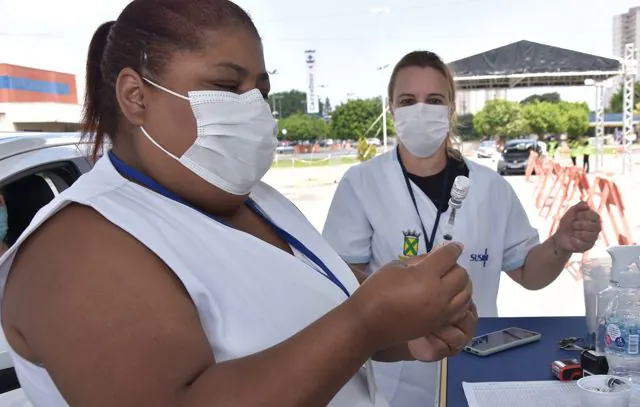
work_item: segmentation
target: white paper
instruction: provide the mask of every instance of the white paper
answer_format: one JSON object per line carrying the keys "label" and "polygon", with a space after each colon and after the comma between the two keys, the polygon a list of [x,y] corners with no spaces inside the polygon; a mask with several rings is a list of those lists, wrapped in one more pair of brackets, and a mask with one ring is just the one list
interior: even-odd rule
{"label": "white paper", "polygon": [[499,382],[471,383],[463,382],[463,388],[469,407],[581,407],[580,395],[581,391],[574,382],[565,383],[558,381],[535,381],[531,382]]}

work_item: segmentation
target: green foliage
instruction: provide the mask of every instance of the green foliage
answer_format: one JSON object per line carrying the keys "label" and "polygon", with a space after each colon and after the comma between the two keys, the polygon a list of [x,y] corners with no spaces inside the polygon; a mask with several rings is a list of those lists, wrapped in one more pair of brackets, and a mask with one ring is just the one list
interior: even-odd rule
{"label": "green foliage", "polygon": [[589,117],[588,119],[589,109],[587,103],[565,103],[562,104],[567,122],[566,134],[571,139],[583,137],[589,128]]}
{"label": "green foliage", "polygon": [[573,137],[585,135],[589,128],[588,114],[589,110],[587,103],[551,102],[543,102],[536,100],[523,105],[503,100],[493,100],[487,102],[484,108],[473,119],[473,126],[478,133],[485,136],[498,136],[508,138],[516,137],[528,133],[534,133],[540,136],[551,134],[555,135],[565,133]]}
{"label": "green foliage", "polygon": [[365,137],[360,137],[358,141],[356,150],[357,152],[357,157],[359,161],[366,161],[375,157],[377,152],[376,146],[369,144]]}
{"label": "green foliage", "polygon": [[473,126],[477,133],[484,136],[498,136],[508,138],[515,138],[520,136],[527,131],[527,124],[524,117],[520,103],[503,100],[491,100],[486,103],[484,107],[473,119]]}
{"label": "green foliage", "polygon": [[278,121],[279,131],[280,129],[279,136],[280,138],[282,129],[287,129],[286,139],[294,141],[311,140],[316,140],[326,138],[329,133],[329,127],[323,119],[317,117],[299,113],[292,115]]}
{"label": "green foliage", "polygon": [[480,139],[480,134],[474,129],[473,123],[474,115],[472,114],[459,115],[457,121],[457,133],[463,141],[473,140]]}
{"label": "green foliage", "polygon": [[302,114],[306,113],[306,93],[298,90],[291,90],[287,92],[281,92],[270,94],[268,98],[268,102],[271,107],[273,112],[277,112],[276,118],[277,117],[281,119],[286,118],[294,114]]}
{"label": "green foliage", "polygon": [[567,118],[564,112],[562,103],[556,103],[535,101],[523,106],[523,115],[530,132],[542,136],[548,134],[560,134],[566,132],[567,126]]}
{"label": "green foliage", "polygon": [[[355,99],[338,106],[334,110],[331,115],[331,133],[333,138],[338,139],[358,139],[362,137],[367,138],[382,134],[380,130],[382,125],[382,120],[378,121],[374,127],[373,124],[380,115],[382,111],[381,102],[379,99]],[[393,122],[389,113],[387,116],[387,126],[388,134],[395,134]]]}
{"label": "green foliage", "polygon": [[559,93],[555,92],[542,94],[541,95],[537,94],[532,95],[524,99],[520,103],[523,105],[525,105],[536,102],[540,102],[559,103],[561,100]]}
{"label": "green foliage", "polygon": [[[615,93],[612,96],[609,107],[607,110],[608,113],[623,113],[623,86],[621,86],[619,90]],[[635,86],[635,90],[634,99],[636,101],[640,100],[640,82],[636,82]]]}

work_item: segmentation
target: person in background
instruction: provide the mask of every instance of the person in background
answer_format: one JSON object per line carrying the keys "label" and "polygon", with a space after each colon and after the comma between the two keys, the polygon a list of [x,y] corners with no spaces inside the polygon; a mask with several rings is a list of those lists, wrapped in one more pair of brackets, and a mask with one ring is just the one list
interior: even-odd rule
{"label": "person in background", "polygon": [[574,137],[569,140],[570,155],[573,166],[577,166],[577,161],[579,156],[582,155],[582,146],[583,144],[578,137]]}
{"label": "person in background", "polygon": [[583,151],[582,149],[583,157],[583,168],[586,173],[590,173],[590,157],[594,152],[594,148],[589,138],[584,138],[583,143]]}
{"label": "person in background", "polygon": [[555,137],[556,136],[550,136],[547,143],[548,149],[548,157],[552,160],[556,159],[555,158],[558,146],[558,142]]}
{"label": "person in background", "polygon": [[259,32],[245,11],[228,0],[132,0],[116,20],[99,26],[91,41],[87,61],[83,132],[93,139],[95,156],[108,137],[113,147],[85,175],[47,204],[0,262],[2,325],[22,388],[34,406],[172,407],[181,406],[252,407],[382,407],[388,405],[376,390],[370,360],[438,360],[457,353],[471,338],[477,322],[471,283],[465,270],[456,264],[462,246],[453,243],[429,255],[391,263],[360,287],[354,273],[290,201],[260,180],[270,168],[277,143],[276,122],[266,101],[270,88]]}
{"label": "person in background", "polygon": [[8,250],[8,246],[6,240],[8,229],[8,213],[6,203],[4,199],[3,191],[0,188],[0,257]]}
{"label": "person in background", "polygon": [[[557,232],[541,244],[537,230],[532,227],[518,197],[509,183],[491,168],[464,159],[454,147],[452,140],[456,127],[456,95],[452,72],[435,53],[418,50],[406,55],[394,66],[388,86],[388,95],[399,142],[398,148],[349,169],[340,182],[331,204],[322,235],[364,280],[377,276],[381,266],[390,261],[423,255],[444,242],[442,227],[452,214],[449,205],[452,186],[456,177],[465,175],[470,181],[468,194],[457,213],[455,225],[450,231],[453,239],[460,239],[465,248],[459,262],[469,271],[474,287],[473,298],[480,316],[496,318],[498,289],[502,271],[527,290],[538,290],[552,283],[561,272],[572,254],[590,249],[594,244],[600,230],[599,216],[583,202],[573,207],[562,217]],[[409,362],[377,363],[374,369],[381,389],[394,407],[418,406],[433,407],[437,393],[436,363]]]}

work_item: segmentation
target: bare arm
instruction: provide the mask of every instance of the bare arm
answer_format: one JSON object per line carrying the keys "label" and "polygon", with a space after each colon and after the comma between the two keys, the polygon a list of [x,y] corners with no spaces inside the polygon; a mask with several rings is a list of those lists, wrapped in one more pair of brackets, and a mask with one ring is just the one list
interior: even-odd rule
{"label": "bare arm", "polygon": [[366,267],[367,269],[368,264],[349,264],[349,266],[360,284],[361,285],[363,284],[367,277],[365,273]]}
{"label": "bare arm", "polygon": [[348,301],[290,339],[265,351],[239,359],[217,364],[192,303],[181,284],[168,268],[143,245],[87,208],[72,205],[53,218],[21,248],[9,279],[3,306],[3,321],[5,330],[18,333],[26,341],[23,356],[43,364],[70,405],[117,407],[140,406],[174,407],[247,406],[325,406],[376,349],[373,339],[366,334],[357,306]]}
{"label": "bare arm", "polygon": [[555,235],[543,243],[536,246],[529,252],[526,258],[524,266],[508,273],[513,280],[529,290],[538,290],[544,288],[553,282],[563,270],[572,253],[562,249],[557,245]]}

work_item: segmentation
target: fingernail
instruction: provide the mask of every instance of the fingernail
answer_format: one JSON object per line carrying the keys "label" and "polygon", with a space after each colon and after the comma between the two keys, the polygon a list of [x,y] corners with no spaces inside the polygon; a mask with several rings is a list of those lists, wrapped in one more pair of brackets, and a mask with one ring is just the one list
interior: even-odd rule
{"label": "fingernail", "polygon": [[455,245],[460,251],[461,253],[464,249],[464,245],[460,242],[452,242],[451,244]]}

